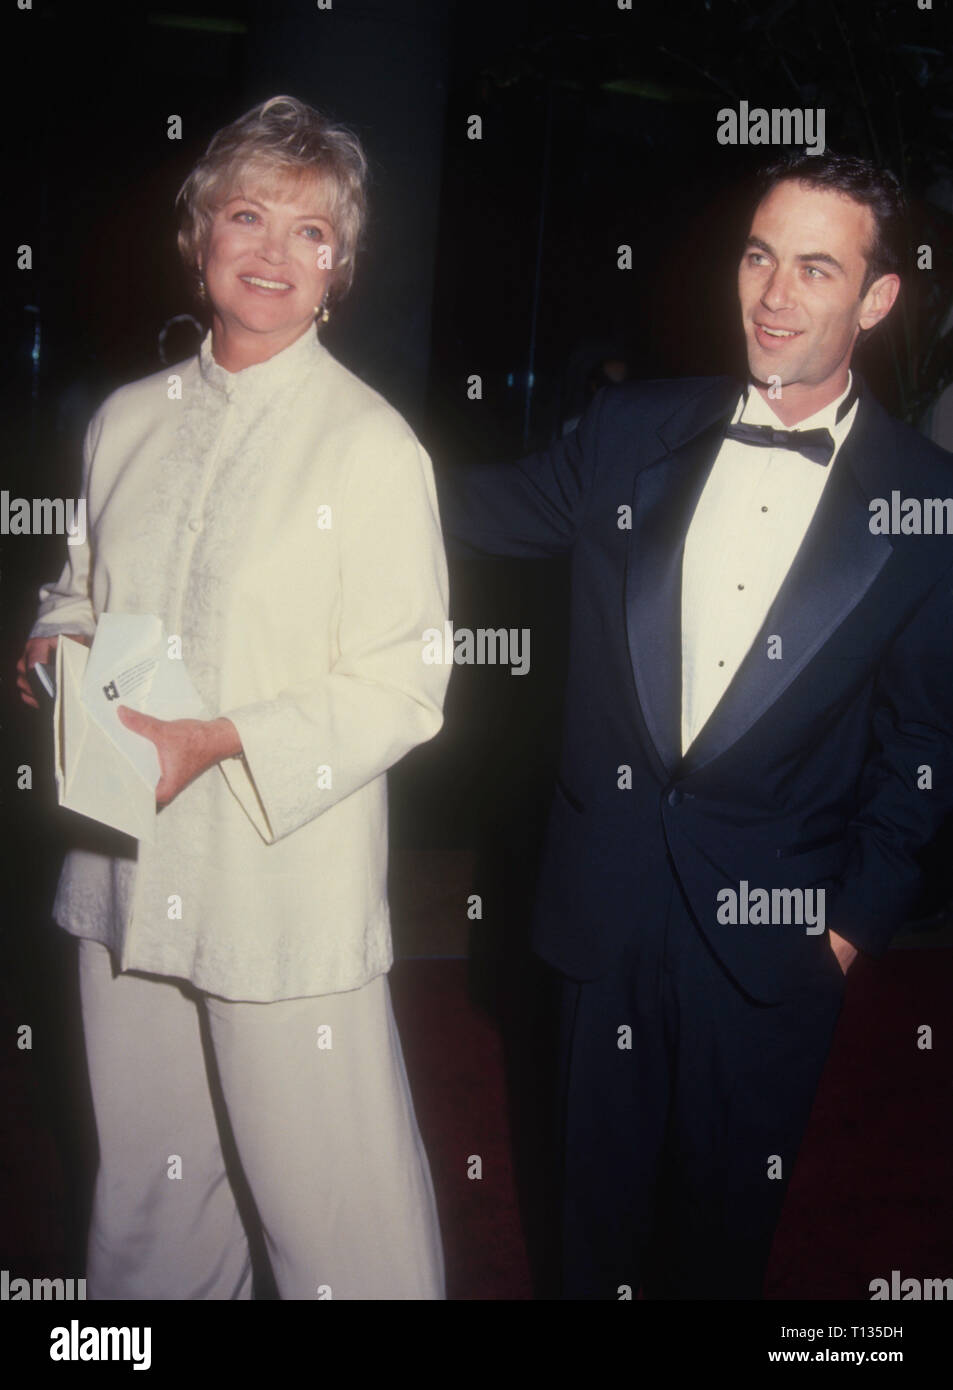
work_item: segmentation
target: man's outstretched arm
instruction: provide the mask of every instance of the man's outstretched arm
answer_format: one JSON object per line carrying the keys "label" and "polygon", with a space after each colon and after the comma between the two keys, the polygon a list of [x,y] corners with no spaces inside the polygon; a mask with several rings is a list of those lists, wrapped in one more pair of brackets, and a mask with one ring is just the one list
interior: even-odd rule
{"label": "man's outstretched arm", "polygon": [[578,532],[586,508],[597,461],[605,402],[608,392],[600,392],[573,433],[514,463],[444,468],[437,480],[444,532],[471,549],[485,553],[528,558],[546,558],[569,551]]}

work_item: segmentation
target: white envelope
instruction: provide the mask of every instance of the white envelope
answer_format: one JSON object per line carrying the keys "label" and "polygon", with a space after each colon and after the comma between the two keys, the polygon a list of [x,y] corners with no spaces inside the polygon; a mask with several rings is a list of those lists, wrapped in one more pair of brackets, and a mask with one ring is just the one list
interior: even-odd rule
{"label": "white envelope", "polygon": [[163,719],[206,718],[206,712],[181,659],[171,655],[162,622],[155,615],[101,614],[91,649],[62,634],[56,649],[56,698],[54,710],[55,772],[59,804],[142,840],[153,841],[155,832],[155,791],[160,775],[158,756],[152,741],[124,727],[116,711],[120,704]]}

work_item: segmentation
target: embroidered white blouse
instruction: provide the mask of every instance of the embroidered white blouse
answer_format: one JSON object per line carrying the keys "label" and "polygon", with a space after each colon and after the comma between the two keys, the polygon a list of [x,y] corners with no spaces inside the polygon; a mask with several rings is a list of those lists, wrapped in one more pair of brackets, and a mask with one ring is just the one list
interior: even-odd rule
{"label": "embroidered white blouse", "polygon": [[155,613],[182,642],[182,657],[211,717],[226,715],[238,729],[245,754],[208,769],[158,813],[154,845],[128,840],[129,858],[73,849],[66,858],[52,914],[68,932],[109,944],[123,968],[187,979],[201,989],[230,999],[265,1001],[355,989],[390,968],[392,953],[387,895],[387,768],[439,730],[450,667],[424,663],[423,632],[442,625],[447,615],[447,576],[431,462],[400,414],[335,360],[311,330],[269,360],[231,374],[214,361],[209,333],[195,358],[116,390],[96,412],[86,434],[82,491],[88,507],[87,543],[71,546],[60,580],[41,589],[39,616],[30,636],[67,632],[92,634],[101,612]]}

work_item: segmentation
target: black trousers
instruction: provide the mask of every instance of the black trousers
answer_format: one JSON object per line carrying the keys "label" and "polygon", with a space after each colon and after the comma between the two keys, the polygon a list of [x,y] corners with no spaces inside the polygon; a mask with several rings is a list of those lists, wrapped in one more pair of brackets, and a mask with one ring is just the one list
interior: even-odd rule
{"label": "black trousers", "polygon": [[[663,921],[641,923],[620,966],[599,981],[564,983],[560,1073],[563,1102],[563,1298],[617,1300],[626,1295],[670,1299],[759,1299],[773,1234],[841,1006],[844,979],[832,951],[811,955],[812,973],[793,983],[790,996],[776,1006],[752,1002],[726,974],[692,918],[673,877],[670,909]],[[800,930],[804,928],[748,925],[738,930]]]}

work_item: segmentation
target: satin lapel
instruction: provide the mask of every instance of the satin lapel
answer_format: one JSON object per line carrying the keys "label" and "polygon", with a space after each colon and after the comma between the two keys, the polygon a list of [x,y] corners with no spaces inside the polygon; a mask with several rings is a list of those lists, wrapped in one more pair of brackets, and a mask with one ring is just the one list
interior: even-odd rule
{"label": "satin lapel", "polygon": [[[893,550],[889,537],[871,534],[866,489],[860,481],[877,449],[871,426],[873,412],[862,405],[857,419],[834,464],[834,470],[805,538],[760,630],[729,688],[686,754],[680,770],[688,774],[712,761],[739,739],[783,693],[863,597]],[[768,638],[773,635],[781,639],[780,659],[768,658]]]}
{"label": "satin lapel", "polygon": [[660,431],[659,459],[640,470],[635,479],[632,497],[633,524],[629,539],[625,581],[626,627],[630,660],[640,707],[666,779],[681,759],[681,580],[683,547],[688,526],[718,450],[725,425],[739,394],[739,385],[721,380]]}

